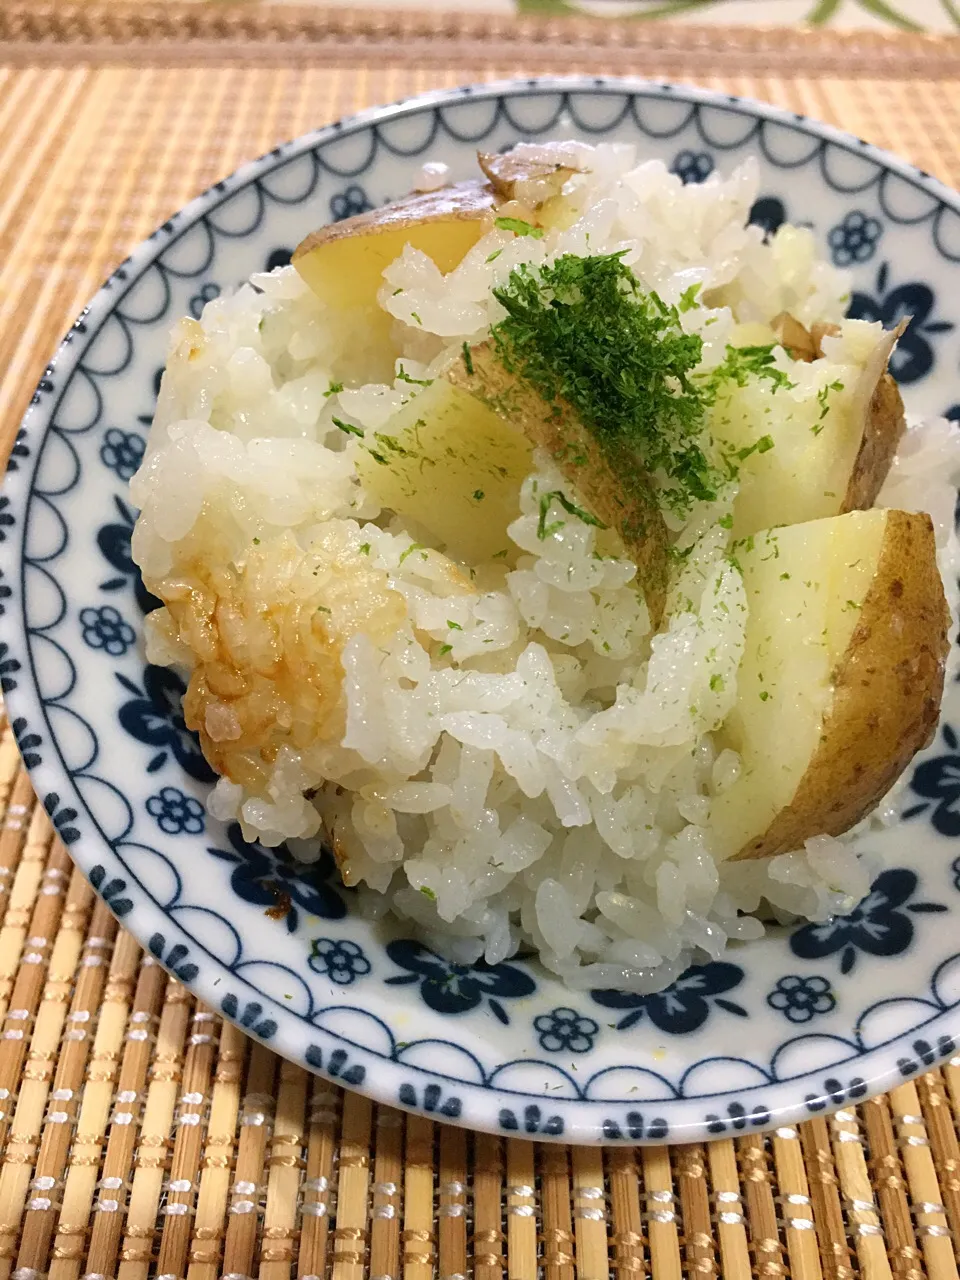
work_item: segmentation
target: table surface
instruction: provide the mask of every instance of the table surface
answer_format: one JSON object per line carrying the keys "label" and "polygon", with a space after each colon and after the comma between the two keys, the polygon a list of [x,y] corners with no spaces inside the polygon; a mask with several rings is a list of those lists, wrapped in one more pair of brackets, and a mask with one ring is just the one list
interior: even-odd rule
{"label": "table surface", "polygon": [[[700,1275],[826,1278],[957,1277],[953,1242],[960,1239],[960,1058],[863,1106],[791,1128],[698,1146],[600,1151],[476,1135],[372,1104],[282,1061],[201,1006],[120,928],[73,866],[29,787],[9,726],[3,726],[0,755],[0,1277],[22,1277],[300,1277],[511,1280]],[[0,13],[0,449],[9,449],[22,410],[57,340],[102,280],[135,243],[206,185],[284,139],[366,105],[438,87],[535,71],[622,70],[676,78],[763,98],[832,122],[903,155],[954,185],[960,182],[959,59],[953,47],[915,38],[792,36],[787,44],[755,32],[684,41],[650,26],[501,24],[449,18],[440,33],[426,19],[315,10],[208,14],[183,27],[177,7],[5,6]]]}

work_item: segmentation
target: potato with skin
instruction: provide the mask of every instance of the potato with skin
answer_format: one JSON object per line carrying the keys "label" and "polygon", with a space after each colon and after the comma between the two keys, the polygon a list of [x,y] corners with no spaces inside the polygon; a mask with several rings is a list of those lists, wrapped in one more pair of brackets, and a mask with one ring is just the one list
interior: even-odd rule
{"label": "potato with skin", "polygon": [[384,269],[401,254],[407,243],[429,255],[443,273],[453,270],[469,250],[493,224],[496,196],[489,185],[479,180],[470,180],[431,192],[412,195],[380,208],[324,226],[304,239],[293,254],[293,265],[312,290],[333,308],[375,307]]}
{"label": "potato with skin", "polygon": [[548,403],[531,387],[507,371],[497,358],[490,341],[473,347],[452,365],[446,376],[451,384],[468,392],[525,436],[530,443],[545,450],[574,489],[589,513],[619,535],[630,558],[637,564],[637,584],[642,587],[654,629],[659,625],[664,611],[669,573],[669,547],[667,530],[651,483],[628,448],[614,444],[603,449],[569,404],[562,401]]}
{"label": "potato with skin", "polygon": [[520,513],[519,497],[523,480],[532,468],[532,446],[523,435],[474,396],[439,377],[391,417],[386,433],[367,433],[357,452],[357,473],[366,491],[381,504],[431,533],[453,557],[473,565],[502,556],[512,547],[505,529]]}
{"label": "potato with skin", "polygon": [[475,179],[423,194],[415,194],[388,205],[321,228],[306,238],[293,253],[293,265],[312,291],[337,314],[339,329],[344,340],[345,362],[334,366],[335,376],[351,382],[357,373],[350,363],[357,352],[362,353],[363,380],[392,381],[397,347],[391,336],[394,318],[379,306],[377,296],[383,282],[383,270],[400,255],[408,244],[429,256],[443,273],[451,272],[480,238],[492,228],[496,204],[495,194],[487,183]]}
{"label": "potato with skin", "polygon": [[949,620],[929,516],[876,508],[759,534],[737,552],[743,571],[749,611],[735,706],[717,735],[717,745],[739,752],[741,776],[712,802],[711,819],[717,857],[732,859],[767,857],[801,848],[808,837],[845,832],[872,809],[935,732],[943,687]]}
{"label": "potato with skin", "polygon": [[711,414],[711,429],[722,453],[738,456],[739,490],[733,511],[735,537],[741,538],[776,524],[798,524],[872,506],[887,474],[906,423],[898,388],[885,367],[901,330],[890,330],[871,340],[868,328],[853,333],[857,342],[874,342],[857,363],[823,363],[820,342],[826,331],[811,334],[789,316],[777,318],[782,342],[807,369],[824,368],[819,393],[797,398],[790,388],[777,386],[768,379],[751,377],[740,385],[734,380],[720,386]]}

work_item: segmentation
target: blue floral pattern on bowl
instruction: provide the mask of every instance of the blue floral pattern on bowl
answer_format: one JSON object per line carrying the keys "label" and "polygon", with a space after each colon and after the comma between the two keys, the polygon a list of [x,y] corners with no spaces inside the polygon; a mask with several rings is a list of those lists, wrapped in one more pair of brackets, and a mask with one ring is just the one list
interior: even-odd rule
{"label": "blue floral pattern on bowl", "polygon": [[762,186],[750,218],[769,236],[786,220],[810,226],[822,252],[854,273],[850,313],[891,323],[913,314],[894,364],[913,412],[939,413],[960,403],[960,198],[906,164],[836,131],[782,111],[694,89],[575,77],[458,90],[363,114],[287,144],[217,185],[171,219],[121,264],[73,327],[38,387],[14,449],[0,507],[0,676],[13,732],[50,819],[99,894],[167,968],[248,1032],[317,1073],[394,1105],[492,1132],[583,1142],[693,1141],[789,1123],[889,1087],[955,1052],[960,1006],[960,853],[960,685],[948,689],[940,737],[916,764],[900,825],[864,838],[885,866],[865,901],[841,919],[784,930],[688,969],[663,993],[572,992],[527,956],[497,964],[449,962],[398,924],[377,923],[361,912],[362,897],[341,885],[330,850],[312,863],[243,840],[239,826],[208,817],[202,804],[213,777],[183,719],[181,679],[144,661],[141,619],[158,603],[145,591],[129,552],[135,518],[125,484],[143,453],[172,324],[250,274],[289,263],[292,246],[322,222],[364,211],[405,190],[424,161],[443,161],[457,180],[474,172],[474,152],[558,134],[637,143],[641,156],[661,159],[686,181],[699,181],[749,155],[758,159]]}

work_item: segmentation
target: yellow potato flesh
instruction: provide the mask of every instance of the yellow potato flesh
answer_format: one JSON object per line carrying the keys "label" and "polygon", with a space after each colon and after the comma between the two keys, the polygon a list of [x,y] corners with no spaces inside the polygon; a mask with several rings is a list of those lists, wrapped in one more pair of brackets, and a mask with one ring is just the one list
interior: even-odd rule
{"label": "yellow potato flesh", "polygon": [[831,703],[831,674],[846,650],[859,619],[861,606],[878,567],[888,513],[880,509],[785,528],[755,536],[752,550],[737,552],[743,570],[749,608],[744,657],[739,671],[737,701],[720,734],[720,745],[739,752],[742,772],[738,780],[713,802],[711,819],[720,856],[732,856],[768,827],[775,816],[789,805],[818,744],[823,720]]}
{"label": "yellow potato flesh", "polygon": [[771,438],[774,446],[763,452],[755,451],[739,462],[739,492],[733,508],[733,536],[741,538],[776,525],[792,525],[836,515],[843,511],[849,478],[853,472],[863,437],[863,420],[855,412],[856,370],[836,379],[837,366],[831,366],[831,381],[842,381],[842,389],[825,391],[826,415],[815,393],[797,400],[787,388],[774,390],[768,381],[751,377],[745,386],[730,385],[722,389],[712,412],[712,430],[717,441],[725,451],[739,451],[756,445],[765,435]]}
{"label": "yellow potato flesh", "polygon": [[532,468],[532,447],[523,435],[469,393],[440,378],[394,415],[380,438],[369,432],[358,452],[357,471],[365,490],[381,504],[428,531],[453,557],[473,566],[497,556],[509,547],[506,526],[520,515],[519,496],[522,481]]}
{"label": "yellow potato flesh", "polygon": [[738,751],[743,771],[735,783],[712,803],[711,819],[718,856],[738,858],[769,856],[801,848],[808,837],[846,832],[875,806],[935,730],[943,686],[949,622],[930,517],[893,510],[874,509],[758,534],[741,554],[749,613],[735,706],[718,735],[718,745]]}
{"label": "yellow potato flesh", "polygon": [[383,208],[320,229],[302,242],[293,255],[293,265],[312,290],[333,308],[375,308],[384,269],[400,255],[408,244],[429,256],[443,274],[453,270],[489,227],[494,198],[490,189],[480,182],[466,182],[435,192],[410,197]]}

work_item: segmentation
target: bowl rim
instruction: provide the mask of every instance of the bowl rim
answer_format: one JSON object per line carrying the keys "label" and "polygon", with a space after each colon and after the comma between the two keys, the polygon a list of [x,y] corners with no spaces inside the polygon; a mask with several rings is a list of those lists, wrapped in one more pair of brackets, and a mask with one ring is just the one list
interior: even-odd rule
{"label": "bowl rim", "polygon": [[[83,355],[126,294],[176,238],[238,191],[319,145],[375,127],[468,100],[485,101],[556,94],[656,98],[723,110],[779,125],[871,160],[960,214],[960,195],[907,161],[831,125],[773,105],[709,89],[629,76],[543,76],[499,80],[432,91],[383,106],[374,106],[307,132],[245,163],[195,197],[134,248],[92,298],[59,345],[47,367],[21,423],[22,438],[36,446],[32,464],[7,473],[1,493],[21,530],[0,545],[0,570],[15,587],[16,598],[0,618],[0,642],[28,659],[25,678],[5,695],[8,721],[46,722],[52,745],[57,743],[39,697],[24,611],[23,552],[33,481],[56,407]],[[388,1058],[318,1027],[311,1029],[276,1000],[270,1009],[282,1033],[268,1047],[309,1070],[358,1090],[376,1101],[423,1114],[426,1108],[398,1101],[399,1085],[413,1073],[450,1083],[453,1077]],[[599,1144],[612,1141],[602,1126],[603,1112],[615,1104],[596,1098],[553,1098],[549,1105],[567,1117],[562,1134],[535,1133],[538,1140]],[[499,1086],[454,1079],[468,1105],[460,1117],[443,1117],[476,1129],[502,1133],[497,1111],[507,1096],[519,1103],[530,1097]],[[862,1098],[883,1092],[906,1079],[897,1051],[916,1028],[857,1058],[857,1069],[867,1076]],[[792,1124],[814,1113],[800,1093],[806,1075],[760,1085],[770,1115],[753,1131]],[[361,1086],[306,1058],[307,1038],[328,1043],[352,1043],[351,1057],[369,1066]],[[671,1124],[668,1136],[623,1136],[629,1144],[703,1140],[712,1136],[703,1120],[703,1104],[751,1091],[740,1087],[695,1099],[700,1119]],[[28,766],[38,796],[67,793],[86,808],[57,747],[56,760]],[[168,940],[203,946],[172,917],[165,915],[151,901],[122,922],[148,951],[152,917],[161,914]],[[186,985],[206,1004],[219,1009],[218,973],[229,974],[233,988],[246,987],[246,980],[208,952],[208,961]],[[88,878],[94,865],[117,856],[99,831],[90,830],[69,846],[72,859]],[[943,1011],[926,1024],[931,1038],[944,1037],[932,1060],[917,1066],[923,1071],[955,1050],[943,1047],[960,1029],[957,1007]],[[826,1094],[818,1113],[838,1109],[846,1100]],[[676,1111],[688,1099],[680,1098],[663,1104]],[[251,987],[250,999],[271,999]]]}

